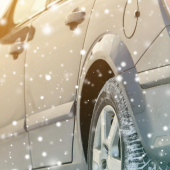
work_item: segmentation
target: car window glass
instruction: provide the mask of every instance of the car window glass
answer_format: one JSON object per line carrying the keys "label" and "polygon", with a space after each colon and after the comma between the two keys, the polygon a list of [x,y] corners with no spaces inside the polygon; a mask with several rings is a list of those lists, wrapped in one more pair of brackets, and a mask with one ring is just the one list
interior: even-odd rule
{"label": "car window glass", "polygon": [[0,2],[0,18],[2,18],[7,9],[9,5],[12,0],[4,0],[6,1],[3,0],[1,1]]}
{"label": "car window glass", "polygon": [[46,2],[48,0],[18,0],[15,8],[13,19],[15,24],[17,24],[22,21],[26,19],[27,18],[31,17],[31,16],[39,11],[44,8],[45,8]]}
{"label": "car window glass", "polygon": [[55,2],[57,2],[61,0],[51,0],[50,3],[57,1]]}
{"label": "car window glass", "polygon": [[55,1],[57,0],[50,0],[50,4],[51,3]]}

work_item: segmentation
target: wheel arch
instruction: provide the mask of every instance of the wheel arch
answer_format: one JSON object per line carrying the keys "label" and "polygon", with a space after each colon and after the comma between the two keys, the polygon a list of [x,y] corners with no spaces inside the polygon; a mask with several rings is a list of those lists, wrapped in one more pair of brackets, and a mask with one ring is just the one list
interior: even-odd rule
{"label": "wheel arch", "polygon": [[79,76],[79,81],[78,83],[79,87],[77,95],[77,117],[79,124],[80,129],[79,130],[81,135],[80,139],[83,145],[83,148],[85,159],[87,155],[88,139],[89,131],[93,109],[95,104],[95,100],[98,96],[99,93],[106,82],[111,78],[118,75],[127,70],[135,66],[130,53],[125,44],[121,39],[120,36],[112,32],[106,32],[98,37],[94,42],[88,52],[82,64]]}

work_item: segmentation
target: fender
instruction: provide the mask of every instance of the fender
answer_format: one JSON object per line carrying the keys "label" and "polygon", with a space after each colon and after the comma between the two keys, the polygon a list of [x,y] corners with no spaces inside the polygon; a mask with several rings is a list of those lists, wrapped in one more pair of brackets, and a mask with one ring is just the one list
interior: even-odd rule
{"label": "fender", "polygon": [[[122,87],[128,106],[130,112],[137,131],[140,138],[143,146],[146,151],[151,158],[155,158],[155,154],[154,149],[149,146],[153,142],[148,140],[150,139],[142,135],[142,131],[138,127],[137,115],[141,115],[142,118],[142,113],[144,112],[146,105],[145,99],[143,95],[143,90],[140,85],[138,81],[137,71],[134,64],[130,53],[125,44],[122,40],[119,35],[118,35],[113,32],[107,32],[98,37],[94,42],[88,52],[85,58],[82,62],[78,81],[79,87],[77,95],[77,118],[79,123],[79,127],[80,127],[80,100],[83,84],[85,80],[86,74],[94,62],[101,59],[107,62],[107,63],[110,67],[114,73],[114,75],[120,78],[120,83]],[[81,130],[79,129],[79,134],[81,134]]]}

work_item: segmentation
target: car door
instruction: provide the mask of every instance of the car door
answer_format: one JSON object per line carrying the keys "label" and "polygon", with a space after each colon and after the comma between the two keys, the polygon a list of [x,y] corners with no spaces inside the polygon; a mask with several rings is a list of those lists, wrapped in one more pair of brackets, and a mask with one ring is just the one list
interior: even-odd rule
{"label": "car door", "polygon": [[33,167],[35,168],[47,166],[59,165],[72,162],[72,150],[74,123],[74,116],[73,112],[77,86],[77,82],[80,62],[81,60],[81,54],[86,53],[82,50],[90,14],[94,1],[78,0],[62,0],[52,2],[50,3],[46,12],[36,18],[32,23],[32,25],[35,29],[35,34],[33,40],[28,43],[28,49],[26,57],[26,87],[25,91],[27,120],[26,122],[31,144],[31,151]]}
{"label": "car door", "polygon": [[0,40],[0,113],[1,117],[0,122],[0,169],[5,170],[10,170],[15,169],[22,170],[31,169],[31,159],[29,147],[29,143],[28,134],[26,130],[24,125],[25,119],[25,108],[24,89],[25,85],[24,80],[25,68],[24,70],[25,60],[25,51],[24,44],[27,40],[28,35],[29,31],[29,24],[27,24],[17,28],[13,28],[12,31]]}
{"label": "car door", "polygon": [[31,19],[35,17],[45,9],[46,4],[46,0],[15,0],[10,2],[11,3],[5,13],[1,15],[0,32],[0,37],[4,37],[0,39],[0,112],[1,116],[0,123],[0,169],[5,170],[26,170],[32,168],[30,149],[28,133],[26,129],[25,94],[25,55],[28,48],[27,44],[33,37],[35,33],[35,29],[30,25]]}

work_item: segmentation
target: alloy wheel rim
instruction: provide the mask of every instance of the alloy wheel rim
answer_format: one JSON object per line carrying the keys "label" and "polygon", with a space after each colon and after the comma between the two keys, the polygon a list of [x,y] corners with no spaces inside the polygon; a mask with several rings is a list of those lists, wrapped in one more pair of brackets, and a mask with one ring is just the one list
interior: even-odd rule
{"label": "alloy wheel rim", "polygon": [[106,106],[105,106],[101,112],[101,113],[97,122],[97,125],[95,131],[93,146],[93,159],[92,166],[93,170],[105,170],[105,169],[109,170],[113,169],[114,170],[121,170],[121,147],[120,142],[119,127],[117,117],[115,111],[112,106],[108,105]]}

